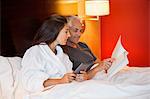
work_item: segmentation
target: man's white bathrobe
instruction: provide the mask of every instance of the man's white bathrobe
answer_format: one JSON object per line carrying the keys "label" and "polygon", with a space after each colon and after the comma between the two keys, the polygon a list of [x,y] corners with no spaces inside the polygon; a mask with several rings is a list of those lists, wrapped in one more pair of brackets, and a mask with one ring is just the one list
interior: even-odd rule
{"label": "man's white bathrobe", "polygon": [[[137,84],[137,80],[134,84],[128,83],[119,83],[120,79],[116,81],[112,79],[111,81],[106,80],[107,76],[103,73],[101,73],[96,77],[100,80],[89,80],[82,82],[75,82],[63,84],[59,84],[55,86],[50,86],[51,88],[47,90],[45,90],[43,86],[43,82],[49,78],[62,78],[65,73],[72,72],[72,64],[68,56],[64,53],[63,52],[62,48],[59,46],[56,47],[57,52],[56,56],[49,47],[45,44],[39,44],[41,45],[36,45],[28,49],[25,54],[22,61],[22,65],[23,67],[21,71],[21,79],[22,85],[24,89],[24,99],[131,99],[136,98],[141,99],[137,97],[140,95],[146,94],[148,93],[149,95],[150,89],[150,84],[148,83],[144,83],[142,82],[147,80],[139,81],[138,83],[140,84]],[[127,73],[125,79],[121,78],[121,82],[122,81],[126,80],[130,75],[131,77],[131,73]],[[146,99],[148,98],[143,98],[143,95],[142,99]],[[137,77],[136,75],[132,78]],[[98,76],[100,75],[103,75],[99,77]],[[120,77],[119,75],[117,78]]]}

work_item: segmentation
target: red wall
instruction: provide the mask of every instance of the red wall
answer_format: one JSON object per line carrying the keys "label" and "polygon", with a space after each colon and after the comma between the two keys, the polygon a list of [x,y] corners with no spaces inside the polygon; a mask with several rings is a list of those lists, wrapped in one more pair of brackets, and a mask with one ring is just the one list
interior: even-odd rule
{"label": "red wall", "polygon": [[150,66],[150,60],[149,56],[150,56],[149,50],[150,38],[149,20],[150,14],[149,15],[150,4],[149,2],[150,0],[110,0],[110,14],[111,15],[102,17],[101,23],[102,41],[102,59],[106,58],[111,56],[112,51],[118,39],[119,35],[122,35],[122,43],[125,48],[129,53],[128,57],[130,62],[129,65],[132,66]]}
{"label": "red wall", "polygon": [[149,65],[150,63],[150,0],[149,1],[149,6],[148,4],[149,10],[148,8],[149,11],[148,16],[149,14],[148,18],[149,22],[148,23],[148,27],[149,31],[148,35],[149,39],[148,37],[149,42],[148,42],[149,54]]}

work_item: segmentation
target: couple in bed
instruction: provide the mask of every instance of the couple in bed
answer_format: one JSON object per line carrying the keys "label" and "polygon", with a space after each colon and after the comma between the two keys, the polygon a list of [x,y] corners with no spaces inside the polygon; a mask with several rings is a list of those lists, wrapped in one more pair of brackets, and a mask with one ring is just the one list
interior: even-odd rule
{"label": "couple in bed", "polygon": [[[79,42],[79,37],[83,34],[85,26],[85,24],[82,24],[79,18],[75,16],[70,16],[66,17],[54,14],[55,15],[51,15],[48,19],[47,18],[38,30],[37,33],[34,38],[33,42],[33,46],[28,49],[25,53],[22,61],[22,65],[23,67],[21,71],[22,73],[22,83],[26,91],[32,92],[41,91],[46,87],[59,84],[68,83],[72,82],[74,80],[79,81],[83,81],[89,79],[90,79],[98,72],[103,70],[107,70],[111,65],[112,59],[106,59],[103,61],[98,60],[92,53],[91,51],[85,43]],[[100,64],[87,72],[83,71],[80,72],[80,74],[74,74],[73,70],[74,70],[82,63],[98,63]]]}

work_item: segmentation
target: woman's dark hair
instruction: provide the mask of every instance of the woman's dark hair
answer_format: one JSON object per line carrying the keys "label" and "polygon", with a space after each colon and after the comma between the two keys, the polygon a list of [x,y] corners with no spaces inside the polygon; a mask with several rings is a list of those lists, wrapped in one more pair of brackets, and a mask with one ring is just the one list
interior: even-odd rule
{"label": "woman's dark hair", "polygon": [[55,14],[52,15],[46,19],[39,29],[38,30],[33,40],[33,41],[32,45],[36,45],[41,43],[44,42],[47,44],[51,44],[54,40],[56,40],[57,37],[59,33],[67,23],[67,19],[63,16]]}

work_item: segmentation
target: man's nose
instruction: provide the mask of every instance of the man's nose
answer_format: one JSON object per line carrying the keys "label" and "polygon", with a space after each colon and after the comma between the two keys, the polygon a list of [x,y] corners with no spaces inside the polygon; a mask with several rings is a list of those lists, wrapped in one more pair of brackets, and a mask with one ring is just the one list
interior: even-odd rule
{"label": "man's nose", "polygon": [[71,35],[69,31],[67,34],[68,37],[71,37]]}

